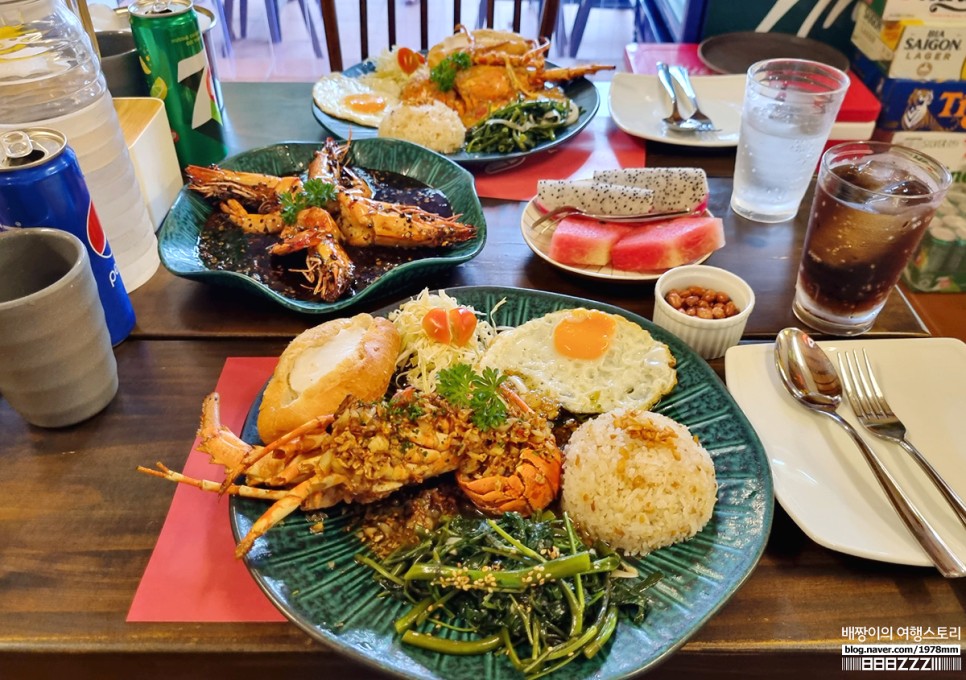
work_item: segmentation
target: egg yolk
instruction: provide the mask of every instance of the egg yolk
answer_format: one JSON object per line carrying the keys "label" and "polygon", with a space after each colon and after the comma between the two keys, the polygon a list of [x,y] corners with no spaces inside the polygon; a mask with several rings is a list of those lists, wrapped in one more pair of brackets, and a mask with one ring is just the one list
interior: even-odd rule
{"label": "egg yolk", "polygon": [[616,320],[610,315],[597,311],[590,311],[570,315],[561,321],[554,330],[553,336],[555,349],[564,356],[575,359],[595,359],[600,357],[608,350],[616,329]]}
{"label": "egg yolk", "polygon": [[361,113],[376,113],[381,111],[386,108],[387,102],[385,98],[379,95],[368,93],[347,95],[343,100],[345,106],[354,111]]}

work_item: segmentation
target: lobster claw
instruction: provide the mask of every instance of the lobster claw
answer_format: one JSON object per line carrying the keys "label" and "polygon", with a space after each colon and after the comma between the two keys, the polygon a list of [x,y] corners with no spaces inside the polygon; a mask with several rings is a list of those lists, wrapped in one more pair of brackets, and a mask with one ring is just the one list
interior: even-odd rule
{"label": "lobster claw", "polygon": [[520,462],[510,475],[493,475],[471,480],[459,472],[456,477],[459,486],[475,505],[482,510],[499,514],[514,512],[529,516],[546,508],[556,497],[560,489],[562,458],[556,446],[552,446],[539,453],[529,448],[520,455]]}

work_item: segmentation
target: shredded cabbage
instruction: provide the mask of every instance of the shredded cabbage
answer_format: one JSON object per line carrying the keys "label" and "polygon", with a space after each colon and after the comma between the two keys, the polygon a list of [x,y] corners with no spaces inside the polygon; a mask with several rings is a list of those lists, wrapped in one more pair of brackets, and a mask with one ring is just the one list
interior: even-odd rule
{"label": "shredded cabbage", "polygon": [[404,72],[399,64],[398,57],[399,47],[398,45],[388,49],[383,49],[377,57],[373,60],[374,66],[374,71],[368,74],[368,79],[365,75],[361,79],[368,80],[373,79],[387,81],[385,80],[393,81],[400,89],[410,79],[411,75]]}
{"label": "shredded cabbage", "polygon": [[[390,313],[388,317],[400,334],[402,342],[396,365],[401,380],[419,390],[427,392],[435,391],[437,373],[459,363],[465,363],[476,369],[485,351],[496,336],[497,330],[486,320],[481,312],[466,305],[462,305],[454,298],[441,291],[431,294],[426,288],[420,294]],[[429,310],[435,307],[450,310],[460,306],[471,309],[477,317],[477,325],[469,342],[464,347],[441,343],[428,338],[422,327],[422,320]],[[491,310],[490,314],[503,304],[502,300]]]}

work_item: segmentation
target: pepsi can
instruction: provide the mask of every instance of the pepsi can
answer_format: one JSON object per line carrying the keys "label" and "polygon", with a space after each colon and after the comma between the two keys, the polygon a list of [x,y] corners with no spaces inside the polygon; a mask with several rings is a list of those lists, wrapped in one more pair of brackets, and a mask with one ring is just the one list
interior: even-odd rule
{"label": "pepsi can", "polygon": [[129,335],[135,323],[135,314],[108,242],[101,227],[75,154],[66,142],[66,137],[55,129],[29,128],[0,133],[0,228],[52,227],[70,232],[86,244],[92,269],[96,280],[101,304],[104,310],[112,345],[117,345]]}

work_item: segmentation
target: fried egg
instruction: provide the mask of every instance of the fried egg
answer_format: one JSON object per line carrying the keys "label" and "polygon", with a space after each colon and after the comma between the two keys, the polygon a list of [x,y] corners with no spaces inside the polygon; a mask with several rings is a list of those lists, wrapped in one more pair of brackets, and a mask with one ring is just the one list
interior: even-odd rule
{"label": "fried egg", "polygon": [[654,339],[647,330],[621,316],[583,308],[576,308],[554,312],[531,320],[515,328],[500,333],[483,356],[480,366],[497,368],[508,374],[518,376],[528,388],[556,401],[564,408],[574,413],[600,413],[623,407],[649,408],[677,384],[675,359],[666,345]]}
{"label": "fried egg", "polygon": [[354,122],[367,127],[378,127],[386,112],[399,101],[400,85],[393,80],[369,74],[358,77],[348,77],[341,73],[332,73],[324,76],[313,85],[313,98],[317,106],[326,113],[334,117]]}

